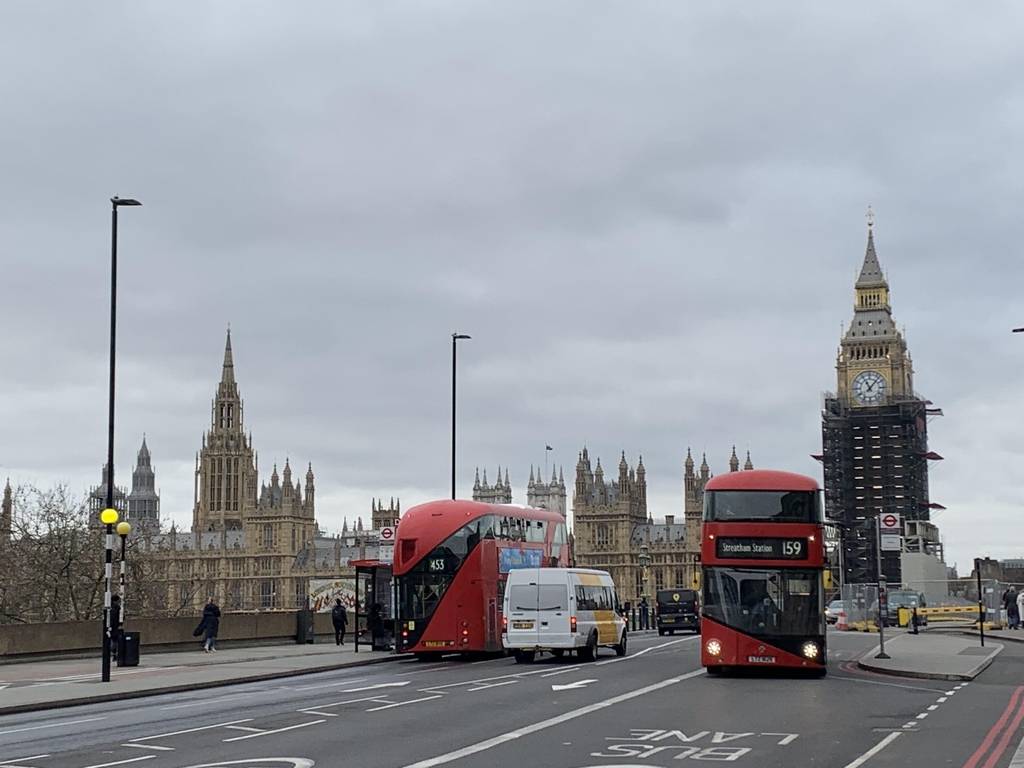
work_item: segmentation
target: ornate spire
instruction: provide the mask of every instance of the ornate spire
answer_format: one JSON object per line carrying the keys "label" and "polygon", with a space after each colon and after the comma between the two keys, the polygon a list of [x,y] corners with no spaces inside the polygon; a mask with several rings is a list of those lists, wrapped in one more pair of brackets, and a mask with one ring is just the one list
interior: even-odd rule
{"label": "ornate spire", "polygon": [[873,222],[874,216],[869,205],[868,212],[868,239],[865,257],[855,288],[884,287],[888,285],[877,258],[873,237]]}
{"label": "ornate spire", "polygon": [[739,461],[738,457],[736,453],[735,446],[732,446],[732,453],[729,462],[730,472],[734,472],[739,471]]}
{"label": "ornate spire", "polygon": [[746,460],[743,468],[745,471],[754,469],[751,459],[749,449],[746,454]]}
{"label": "ornate spire", "polygon": [[235,383],[233,367],[233,361],[230,332],[230,326],[227,331],[227,336],[225,350],[221,383],[226,384],[231,384]]}

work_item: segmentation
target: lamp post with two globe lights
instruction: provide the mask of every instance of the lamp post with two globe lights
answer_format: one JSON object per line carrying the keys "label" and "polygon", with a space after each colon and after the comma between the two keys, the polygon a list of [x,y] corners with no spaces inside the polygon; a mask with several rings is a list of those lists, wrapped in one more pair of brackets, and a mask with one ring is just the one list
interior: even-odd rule
{"label": "lamp post with two globe lights", "polygon": [[[114,528],[119,516],[114,506],[114,443],[116,326],[118,208],[122,206],[141,206],[140,201],[131,198],[123,199],[115,195],[111,200],[112,206],[110,319],[109,350],[108,433],[106,505],[100,516],[101,523],[105,525],[105,583],[101,681],[110,682],[111,643],[112,639],[111,610],[112,555]],[[122,567],[123,571],[124,542],[122,548]],[[128,536],[126,531],[122,540]]]}

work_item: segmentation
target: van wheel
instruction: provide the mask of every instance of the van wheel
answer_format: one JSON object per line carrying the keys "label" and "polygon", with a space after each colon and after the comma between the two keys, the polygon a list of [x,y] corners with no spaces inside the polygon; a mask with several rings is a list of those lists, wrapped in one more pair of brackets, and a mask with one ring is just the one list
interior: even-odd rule
{"label": "van wheel", "polygon": [[595,635],[591,634],[585,647],[579,649],[577,653],[580,660],[584,662],[591,662],[595,660],[597,655],[597,639]]}
{"label": "van wheel", "polygon": [[670,636],[674,636],[675,632],[674,630],[669,630],[669,634]]}
{"label": "van wheel", "polygon": [[661,628],[659,628],[658,631],[659,636],[664,636],[665,632],[665,630]]}
{"label": "van wheel", "polygon": [[565,652],[564,649],[553,649],[551,652],[554,657],[559,659],[563,658]]}
{"label": "van wheel", "polygon": [[623,632],[620,643],[614,646],[613,647],[615,652],[617,656],[622,657],[626,655],[627,649],[627,633]]}
{"label": "van wheel", "polygon": [[533,663],[535,656],[535,651],[525,651],[517,650],[512,653],[516,663]]}

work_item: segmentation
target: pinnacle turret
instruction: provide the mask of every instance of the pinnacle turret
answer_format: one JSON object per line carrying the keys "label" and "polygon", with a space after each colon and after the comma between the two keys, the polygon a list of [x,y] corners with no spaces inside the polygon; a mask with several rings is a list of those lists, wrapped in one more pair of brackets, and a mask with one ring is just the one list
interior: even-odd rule
{"label": "pinnacle turret", "polygon": [[227,336],[224,357],[221,384],[235,384],[233,365],[233,361],[230,332],[230,327],[227,332]]}

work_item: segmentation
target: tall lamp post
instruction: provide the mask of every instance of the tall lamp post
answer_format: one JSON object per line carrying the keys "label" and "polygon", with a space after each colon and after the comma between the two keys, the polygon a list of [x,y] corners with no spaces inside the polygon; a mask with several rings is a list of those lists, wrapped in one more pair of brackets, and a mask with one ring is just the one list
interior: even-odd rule
{"label": "tall lamp post", "polygon": [[102,667],[102,682],[110,682],[111,625],[111,572],[113,527],[119,517],[114,507],[114,429],[115,395],[116,306],[117,262],[118,208],[122,206],[141,206],[140,202],[134,199],[121,199],[115,195],[111,200],[112,207],[111,256],[111,295],[110,318],[109,361],[108,442],[107,465],[106,509],[101,513],[101,520],[106,526],[106,585],[104,611],[103,658]]}
{"label": "tall lamp post", "polygon": [[112,571],[112,557],[114,526],[118,519],[118,513],[111,506],[101,511],[100,520],[105,526],[105,583],[102,644],[101,682],[110,682],[111,643],[112,637],[111,593]]}
{"label": "tall lamp post", "polygon": [[640,553],[638,557],[638,563],[642,569],[642,580],[643,592],[642,597],[645,602],[641,617],[642,628],[645,629],[649,628],[648,618],[650,609],[650,601],[648,598],[649,572],[649,568],[652,563],[652,559],[649,553],[648,544],[642,544]]}
{"label": "tall lamp post", "polygon": [[452,437],[451,482],[451,497],[453,501],[456,497],[456,377],[457,341],[470,339],[470,335],[452,333]]}

